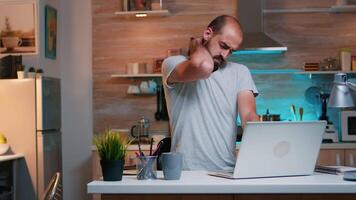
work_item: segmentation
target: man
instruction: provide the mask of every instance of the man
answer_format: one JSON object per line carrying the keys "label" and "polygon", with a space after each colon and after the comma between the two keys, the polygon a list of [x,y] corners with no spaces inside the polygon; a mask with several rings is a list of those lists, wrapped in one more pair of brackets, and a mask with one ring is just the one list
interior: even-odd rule
{"label": "man", "polygon": [[229,170],[233,169],[236,160],[235,149],[236,133],[237,129],[236,122],[237,113],[238,111],[243,127],[247,121],[259,120],[256,114],[255,96],[257,95],[257,90],[247,67],[236,63],[226,62],[226,58],[230,55],[232,51],[237,49],[241,43],[243,34],[239,22],[232,16],[223,15],[214,19],[204,31],[202,37],[192,39],[188,58],[181,56],[173,56],[165,59],[162,69],[164,86],[172,134],[172,145],[171,150],[183,153],[183,168],[187,170]]}

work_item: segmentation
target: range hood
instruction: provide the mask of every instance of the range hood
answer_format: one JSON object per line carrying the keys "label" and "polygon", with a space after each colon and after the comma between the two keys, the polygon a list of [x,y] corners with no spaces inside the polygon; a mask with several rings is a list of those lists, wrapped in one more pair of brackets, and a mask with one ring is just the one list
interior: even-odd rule
{"label": "range hood", "polygon": [[274,40],[263,32],[263,0],[238,0],[238,18],[243,28],[244,36],[243,42],[238,50],[232,53],[234,54],[260,54],[281,53],[287,51],[287,47]]}

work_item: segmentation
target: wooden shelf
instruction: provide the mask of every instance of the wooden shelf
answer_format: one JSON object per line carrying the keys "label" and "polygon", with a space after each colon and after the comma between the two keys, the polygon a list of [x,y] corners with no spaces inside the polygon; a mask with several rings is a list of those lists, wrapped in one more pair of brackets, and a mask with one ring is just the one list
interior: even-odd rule
{"label": "wooden shelf", "polygon": [[155,92],[151,93],[126,93],[127,95],[138,96],[156,96],[157,93]]}
{"label": "wooden shelf", "polygon": [[143,17],[160,16],[168,16],[170,14],[169,11],[169,10],[146,10],[142,11],[121,11],[115,12],[115,15],[119,16],[132,17]]}
{"label": "wooden shelf", "polygon": [[296,72],[296,74],[332,74],[341,73],[352,74],[356,74],[356,71],[303,71],[299,72]]}
{"label": "wooden shelf", "polygon": [[158,74],[159,73],[155,74],[113,74],[112,73],[111,78],[161,78],[162,76],[162,74]]}
{"label": "wooden shelf", "polygon": [[[320,75],[327,74],[345,73],[348,74],[356,74],[356,71],[303,71],[295,69],[281,69],[275,70],[277,69],[267,70],[259,70],[251,69],[251,74],[256,75],[265,75],[272,74],[270,75],[277,74],[322,74]],[[155,74],[113,74],[112,73],[111,78],[161,78],[162,76],[162,74],[157,73]]]}
{"label": "wooden shelf", "polygon": [[270,75],[281,74],[292,74],[292,75],[301,71],[298,69],[250,69],[251,74],[254,75],[267,75],[272,74]]}
{"label": "wooden shelf", "polygon": [[283,9],[263,9],[263,14],[276,13],[276,14],[289,13],[345,13],[356,12],[356,5],[349,5],[345,4],[347,5],[339,5],[341,6],[335,5],[330,6],[332,7],[316,8],[301,8]]}
{"label": "wooden shelf", "polygon": [[12,160],[19,159],[24,157],[24,155],[19,153],[20,154],[5,155],[0,155],[0,162],[2,162]]}
{"label": "wooden shelf", "polygon": [[312,74],[316,74],[323,75],[341,73],[352,74],[356,74],[356,71],[304,71],[297,69],[272,69],[262,70],[256,69],[252,69],[250,70],[252,75],[265,75],[272,74],[270,75],[277,74],[295,74],[297,75],[302,74],[300,75],[306,74],[304,75]]}

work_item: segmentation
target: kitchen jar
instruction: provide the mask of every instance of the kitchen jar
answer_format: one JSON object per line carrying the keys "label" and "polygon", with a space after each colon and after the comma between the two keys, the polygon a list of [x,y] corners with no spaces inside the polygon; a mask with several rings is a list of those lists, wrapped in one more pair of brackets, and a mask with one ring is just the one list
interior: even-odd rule
{"label": "kitchen jar", "polygon": [[157,156],[138,156],[137,159],[136,166],[137,174],[136,176],[138,180],[147,180],[152,179],[150,180],[157,179],[157,167],[156,162]]}
{"label": "kitchen jar", "polygon": [[280,114],[262,114],[264,115],[259,115],[259,120],[262,121],[281,121],[280,116]]}
{"label": "kitchen jar", "polygon": [[266,114],[259,115],[259,121],[281,121],[280,116],[280,114],[270,114],[269,109],[267,109],[266,112]]}
{"label": "kitchen jar", "polygon": [[336,59],[331,57],[327,57],[329,58],[322,59],[324,60],[320,62],[319,65],[320,70],[326,71],[331,70],[339,70],[339,67]]}
{"label": "kitchen jar", "polygon": [[351,49],[347,48],[343,48],[342,50],[341,48],[340,54],[340,58],[341,70],[344,71],[350,71],[351,69]]}
{"label": "kitchen jar", "polygon": [[134,124],[131,128],[131,136],[134,138],[147,137],[149,136],[149,131],[150,123],[148,119],[143,116],[141,118],[135,126]]}

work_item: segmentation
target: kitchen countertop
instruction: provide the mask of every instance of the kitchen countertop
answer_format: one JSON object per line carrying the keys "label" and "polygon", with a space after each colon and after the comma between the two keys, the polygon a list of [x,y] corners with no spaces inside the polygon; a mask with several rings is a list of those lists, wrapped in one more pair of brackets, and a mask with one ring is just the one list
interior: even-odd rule
{"label": "kitchen countertop", "polygon": [[0,155],[0,162],[2,162],[12,160],[23,158],[25,156],[22,154],[14,154],[10,155]]}
{"label": "kitchen countertop", "polygon": [[356,149],[356,143],[322,143],[321,148],[322,149]]}
{"label": "kitchen countertop", "polygon": [[340,193],[351,193],[356,194],[356,182],[346,181],[343,180],[342,175],[336,175],[316,173],[310,176],[283,177],[273,178],[244,179],[234,180],[210,176],[204,171],[183,171],[181,179],[177,181],[169,181],[163,180],[163,176],[162,171],[158,171],[158,180],[147,180],[141,181],[137,180],[135,176],[124,176],[122,181],[106,182],[99,180],[93,181],[87,184],[87,192],[97,194],[218,194],[280,194],[303,193],[313,194]]}
{"label": "kitchen countertop", "polygon": [[[349,143],[324,143],[321,145],[321,149],[356,149],[356,142],[352,143],[351,142]],[[138,150],[138,146],[136,145],[130,145],[128,148],[128,150]],[[142,150],[148,150],[150,149],[150,145],[141,145]],[[236,144],[236,149],[238,150],[240,146],[240,144],[238,141]],[[95,151],[96,151],[96,147],[94,146],[92,146],[92,150]],[[157,144],[153,144],[153,148],[155,149],[156,145]]]}

